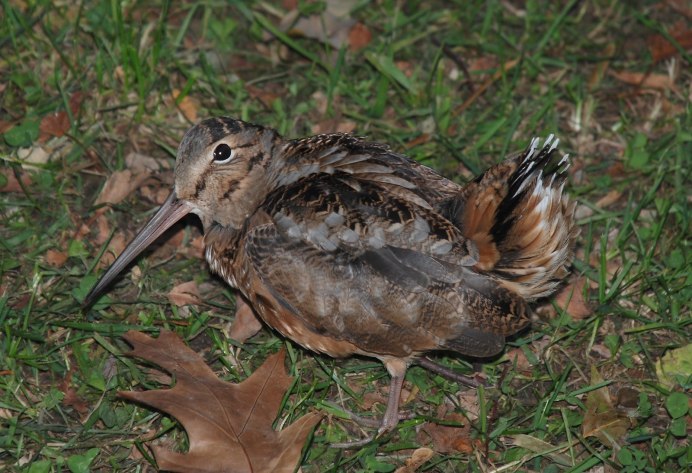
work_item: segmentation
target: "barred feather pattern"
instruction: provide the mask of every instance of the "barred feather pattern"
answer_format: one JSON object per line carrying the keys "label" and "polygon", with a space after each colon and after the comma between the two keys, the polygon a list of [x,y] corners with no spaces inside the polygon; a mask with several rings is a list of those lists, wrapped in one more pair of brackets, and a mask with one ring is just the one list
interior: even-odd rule
{"label": "barred feather pattern", "polygon": [[490,168],[462,190],[451,207],[452,219],[462,231],[478,248],[480,257],[476,269],[488,273],[505,287],[530,301],[550,295],[568,273],[568,267],[573,256],[573,248],[578,232],[573,216],[576,205],[563,191],[570,162],[568,155],[558,154],[559,140],[551,135],[541,144],[539,138],[534,138],[525,151]]}

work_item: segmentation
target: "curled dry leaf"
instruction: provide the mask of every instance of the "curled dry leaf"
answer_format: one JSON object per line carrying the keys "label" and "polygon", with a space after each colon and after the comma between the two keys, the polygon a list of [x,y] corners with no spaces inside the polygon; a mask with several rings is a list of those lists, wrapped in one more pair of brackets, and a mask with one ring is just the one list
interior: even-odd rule
{"label": "curled dry leaf", "polygon": [[21,148],[17,151],[17,155],[22,162],[21,167],[26,170],[31,170],[40,169],[40,165],[46,164],[50,159],[50,154],[41,146],[36,145],[29,148]]}
{"label": "curled dry leaf", "polygon": [[183,252],[187,257],[191,258],[204,259],[204,235],[199,235],[194,237],[185,248]]}
{"label": "curled dry leaf", "polygon": [[67,260],[68,256],[66,252],[49,249],[46,253],[44,258],[46,263],[51,266],[58,268],[63,266]]}
{"label": "curled dry leaf", "polygon": [[187,120],[193,123],[196,123],[198,119],[199,102],[195,99],[186,94],[178,103],[178,98],[182,92],[176,88],[172,92],[173,99],[177,102],[177,106]]}
{"label": "curled dry leaf", "polygon": [[187,305],[195,305],[200,304],[201,300],[200,294],[197,285],[194,281],[189,281],[177,285],[171,289],[171,290],[168,294],[168,298],[171,303],[179,307]]}
{"label": "curled dry leaf", "polygon": [[107,250],[103,254],[97,265],[98,268],[106,268],[110,266],[123,251],[125,249],[128,242],[125,237],[125,235],[121,233],[116,233],[110,241]]}
{"label": "curled dry leaf", "polygon": [[611,190],[605,195],[597,201],[595,205],[600,208],[605,208],[611,205],[619,200],[622,195],[622,192],[617,190]]}
{"label": "curled dry leaf", "polygon": [[406,460],[406,466],[398,468],[394,473],[414,473],[422,466],[431,459],[434,454],[433,450],[423,447],[415,450],[409,459]]}
{"label": "curled dry leaf", "polygon": [[[356,20],[350,17],[350,11],[357,3],[352,0],[327,0],[325,9],[321,14],[298,18],[295,22],[297,11],[292,11],[281,21],[280,29],[287,30],[291,34],[298,35],[317,40],[338,49],[347,43],[352,49],[356,49],[351,42],[351,35],[356,24]],[[362,44],[366,39],[366,32],[357,29],[354,40],[356,45]]]}
{"label": "curled dry leaf", "polygon": [[661,90],[674,90],[675,86],[672,80],[668,75],[653,73],[650,74],[637,72],[619,71],[621,72],[611,71],[610,74],[618,80],[625,83],[640,87]]}
{"label": "curled dry leaf", "polygon": [[434,451],[441,453],[461,453],[468,454],[473,453],[475,442],[470,436],[470,423],[461,414],[453,413],[444,418],[447,422],[460,424],[459,426],[449,425],[442,425],[430,422],[424,423],[417,435],[417,440],[422,443],[431,443]]}
{"label": "curled dry leaf", "polygon": [[95,205],[106,204],[104,203],[117,204],[124,200],[128,195],[141,186],[142,183],[149,177],[150,173],[146,172],[136,173],[129,169],[119,171],[115,171],[108,179],[101,192],[96,200]]}
{"label": "curled dry leaf", "polygon": [[312,132],[316,134],[331,133],[352,133],[356,128],[356,123],[347,119],[339,118],[326,119],[315,124],[312,128]]}
{"label": "curled dry leaf", "polygon": [[554,462],[564,466],[571,466],[572,464],[570,459],[565,455],[556,452],[557,447],[534,436],[523,434],[516,434],[507,438],[515,445],[524,448],[540,456],[546,456]]}
{"label": "curled dry leaf", "polygon": [[474,389],[469,389],[460,391],[458,395],[458,402],[460,407],[462,408],[466,415],[466,418],[472,421],[478,419],[480,415],[480,402],[478,396],[478,391]]}
{"label": "curled dry leaf", "polygon": [[199,355],[191,350],[172,332],[162,331],[157,340],[136,331],[128,331],[124,337],[134,348],[128,355],[148,360],[176,377],[176,385],[171,389],[136,392],[119,392],[120,397],[145,404],[168,413],[180,421],[189,435],[189,453],[178,453],[154,445],[153,449],[159,468],[173,472],[293,473],[300,458],[303,446],[309,434],[322,417],[316,413],[308,414],[281,431],[276,431],[272,427],[285,393],[292,382],[284,367],[285,351],[274,354],[245,381],[237,384],[220,381]]}
{"label": "curled dry leaf", "polygon": [[589,317],[593,312],[590,306],[583,296],[586,278],[580,277],[575,279],[569,284],[562,288],[555,298],[555,303],[562,308],[574,319],[579,320]]}
{"label": "curled dry leaf", "polygon": [[228,336],[240,343],[244,343],[249,338],[253,336],[261,330],[262,325],[252,309],[242,298],[240,295],[236,295],[236,307],[235,318],[231,326]]}
{"label": "curled dry leaf", "polygon": [[130,152],[125,158],[126,167],[136,173],[151,172],[157,172],[163,170],[168,170],[172,168],[171,162],[164,159],[158,159],[151,156],[134,152]]}

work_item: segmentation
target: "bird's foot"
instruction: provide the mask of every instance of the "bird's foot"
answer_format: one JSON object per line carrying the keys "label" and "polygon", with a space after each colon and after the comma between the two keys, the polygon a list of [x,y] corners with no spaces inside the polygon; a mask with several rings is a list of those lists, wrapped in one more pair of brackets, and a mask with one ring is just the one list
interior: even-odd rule
{"label": "bird's foot", "polygon": [[361,427],[368,428],[378,428],[376,435],[370,435],[362,439],[347,442],[333,443],[329,445],[334,448],[349,449],[358,448],[368,444],[384,436],[394,430],[399,421],[412,419],[416,417],[415,413],[401,414],[397,415],[393,422],[385,423],[385,419],[381,420],[362,416],[342,407],[332,403],[327,403],[343,412],[347,415],[346,419],[352,421]]}

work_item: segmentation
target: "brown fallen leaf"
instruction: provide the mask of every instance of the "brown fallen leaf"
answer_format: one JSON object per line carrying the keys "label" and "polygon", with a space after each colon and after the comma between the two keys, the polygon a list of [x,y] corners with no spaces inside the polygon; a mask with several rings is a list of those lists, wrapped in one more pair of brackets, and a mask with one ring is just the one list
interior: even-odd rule
{"label": "brown fallen leaf", "polygon": [[507,73],[519,63],[519,59],[512,59],[500,65],[497,71],[477,88],[474,91],[468,98],[454,109],[453,114],[455,117],[462,113],[481,96],[482,96],[489,87]]}
{"label": "brown fallen leaf", "polygon": [[372,34],[368,28],[362,23],[358,22],[353,26],[349,32],[348,37],[349,49],[352,51],[356,51],[361,49],[367,46],[372,40]]}
{"label": "brown fallen leaf", "polygon": [[653,73],[646,73],[623,71],[610,71],[609,74],[618,80],[627,84],[639,87],[661,90],[674,90],[675,86],[672,80],[668,75]]}
{"label": "brown fallen leaf", "polygon": [[169,160],[153,157],[148,155],[135,152],[130,152],[125,158],[126,167],[135,173],[150,172],[159,172],[163,170],[168,170],[172,168],[172,164]]}
{"label": "brown fallen leaf", "polygon": [[507,437],[514,445],[528,450],[540,456],[546,456],[555,463],[565,466],[571,466],[572,464],[570,460],[566,455],[556,452],[556,446],[538,438],[530,435],[522,434],[516,434]]}
{"label": "brown fallen leaf", "polygon": [[186,257],[191,258],[204,259],[204,235],[198,235],[192,239],[182,252]]}
{"label": "brown fallen leaf", "polygon": [[106,204],[104,203],[117,204],[124,200],[128,195],[138,188],[150,176],[150,172],[135,173],[129,169],[119,171],[115,171],[108,179],[101,192],[95,202],[95,205]]}
{"label": "brown fallen leaf", "polygon": [[74,117],[78,116],[81,109],[82,103],[85,97],[84,93],[80,91],[75,91],[71,96],[69,100],[69,107],[71,112]]}
{"label": "brown fallen leaf", "polygon": [[271,108],[276,100],[281,97],[280,95],[268,88],[262,88],[257,86],[251,85],[246,85],[246,89],[248,93],[252,98],[260,101],[266,108]]}
{"label": "brown fallen leaf", "polygon": [[614,189],[610,191],[596,202],[595,205],[600,208],[605,208],[611,205],[619,200],[622,195],[621,191]]}
{"label": "brown fallen leaf", "polygon": [[201,303],[201,298],[197,284],[193,281],[188,281],[174,286],[168,294],[168,298],[171,303],[179,307],[187,305],[197,305]]}
{"label": "brown fallen leaf", "polygon": [[11,122],[4,120],[0,119],[0,133],[4,133],[8,130],[14,126],[15,125]]}
{"label": "brown fallen leaf", "polygon": [[532,365],[528,360],[524,351],[520,348],[512,348],[507,351],[506,355],[512,365],[515,366],[518,371],[525,373],[530,373],[532,369]]}
{"label": "brown fallen leaf", "polygon": [[[102,245],[110,238],[111,234],[111,230],[110,225],[106,216],[101,213],[96,216],[96,223],[95,227],[96,233],[94,239],[95,244]],[[86,228],[87,232],[83,235],[87,235],[93,226],[88,224]],[[114,234],[117,236],[119,233]]]}
{"label": "brown fallen leaf", "polygon": [[401,467],[396,470],[395,469],[395,473],[415,473],[424,464],[431,459],[434,454],[433,450],[423,447],[415,450],[409,459],[406,460],[406,466]]}
{"label": "brown fallen leaf", "polygon": [[417,440],[421,443],[431,443],[434,451],[441,453],[455,453],[459,452],[469,454],[473,452],[475,443],[470,436],[471,425],[462,415],[455,413],[450,413],[444,420],[461,424],[460,426],[442,425],[430,422],[427,422],[422,425],[417,435]]}
{"label": "brown fallen leaf", "polygon": [[39,126],[39,131],[40,131],[38,140],[43,143],[51,137],[60,137],[70,130],[71,125],[67,114],[64,110],[56,113],[49,114],[43,117]]}
{"label": "brown fallen leaf", "polygon": [[110,241],[107,250],[103,254],[97,265],[98,268],[101,269],[109,267],[122,252],[125,248],[128,242],[126,239],[125,235],[121,233],[116,233]]}
{"label": "brown fallen leaf", "polygon": [[261,330],[262,325],[250,306],[244,301],[240,295],[236,295],[236,307],[235,318],[231,326],[228,337],[237,341],[240,343],[244,343],[249,338],[253,336]]}
{"label": "brown fallen leaf", "polygon": [[[648,38],[649,49],[651,53],[654,64],[658,63],[675,55],[679,52],[678,48],[674,45],[665,37],[662,35],[658,34]],[[688,50],[692,48],[692,30],[683,30],[685,31],[672,32],[671,36],[683,50]]]}
{"label": "brown fallen leaf", "polygon": [[17,176],[12,169],[2,169],[0,172],[6,181],[4,185],[0,187],[0,192],[22,192],[22,185],[26,188],[31,184],[31,177],[27,172],[19,171],[16,173],[20,176],[18,181]]}
{"label": "brown fallen leaf", "polygon": [[179,109],[187,120],[193,123],[197,122],[198,116],[199,102],[195,99],[188,95],[185,95],[182,99],[178,101],[181,91],[175,88],[172,92],[173,99],[175,100]]}
{"label": "brown fallen leaf", "polygon": [[[625,440],[630,424],[628,417],[619,410],[614,407],[614,403],[609,393],[607,385],[603,387],[592,391],[587,394],[586,405],[586,412],[583,419],[582,428],[582,433],[584,437],[594,437],[598,438],[600,442],[606,446],[619,449]],[[591,367],[591,384],[597,384],[603,382],[603,379],[595,366]]]}
{"label": "brown fallen leaf", "polygon": [[77,391],[71,386],[73,371],[69,371],[66,376],[65,376],[59,381],[57,386],[59,390],[63,392],[64,396],[62,400],[63,405],[72,408],[81,415],[84,415],[89,412],[89,403],[77,393]]}
{"label": "brown fallen leaf", "polygon": [[282,21],[280,28],[292,35],[307,37],[332,46],[336,49],[340,49],[342,45],[346,44],[350,45],[350,37],[352,29],[357,23],[350,15],[350,10],[357,4],[352,0],[327,0],[324,11],[320,14],[311,15],[295,19],[297,11],[290,12]]}
{"label": "brown fallen leaf", "polygon": [[313,126],[311,131],[316,134],[331,133],[352,133],[357,127],[356,123],[350,120],[336,117],[335,118],[327,119],[320,121]]}
{"label": "brown fallen leaf", "polygon": [[170,389],[136,392],[119,392],[120,397],[145,404],[168,413],[180,421],[189,435],[189,453],[177,453],[161,447],[152,446],[159,469],[173,472],[294,473],[307,437],[321,419],[321,415],[314,413],[308,414],[281,431],[276,431],[272,427],[285,393],[292,382],[284,367],[285,350],[272,355],[249,378],[238,384],[220,381],[199,355],[191,350],[173,332],[162,331],[157,340],[136,331],[128,331],[124,337],[134,348],[128,355],[148,360],[176,377],[176,385]]}
{"label": "brown fallen leaf", "polygon": [[555,298],[555,303],[569,314],[573,319],[578,320],[584,319],[590,316],[593,312],[590,306],[583,296],[584,288],[586,281],[586,277],[580,277],[575,279],[561,289]]}
{"label": "brown fallen leaf", "polygon": [[49,249],[46,253],[44,257],[45,262],[49,265],[57,268],[62,267],[67,260],[68,256],[66,252]]}

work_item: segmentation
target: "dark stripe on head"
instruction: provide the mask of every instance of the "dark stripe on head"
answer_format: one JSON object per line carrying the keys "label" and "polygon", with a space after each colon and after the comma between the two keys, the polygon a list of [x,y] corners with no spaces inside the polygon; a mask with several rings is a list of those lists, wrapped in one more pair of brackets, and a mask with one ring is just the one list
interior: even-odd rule
{"label": "dark stripe on head", "polygon": [[248,163],[248,167],[247,172],[251,171],[254,167],[262,161],[264,155],[262,151],[258,151],[256,154],[249,158]]}
{"label": "dark stripe on head", "polygon": [[207,130],[209,139],[207,146],[217,141],[230,134],[234,134],[240,132],[244,127],[242,122],[228,117],[218,117],[205,120],[198,125],[198,126]]}
{"label": "dark stripe on head", "polygon": [[228,188],[227,189],[224,193],[222,198],[225,199],[230,199],[230,198],[233,193],[237,188],[240,182],[240,180],[234,179],[227,183]]}
{"label": "dark stripe on head", "polygon": [[244,127],[243,122],[227,117],[219,117],[205,120],[188,130],[184,136],[178,148],[178,159],[184,159],[188,157],[195,156],[202,152],[206,147],[230,134],[240,132]]}
{"label": "dark stripe on head", "polygon": [[196,185],[194,197],[198,198],[201,193],[206,188],[206,184],[207,176],[210,173],[207,169],[200,177]]}

